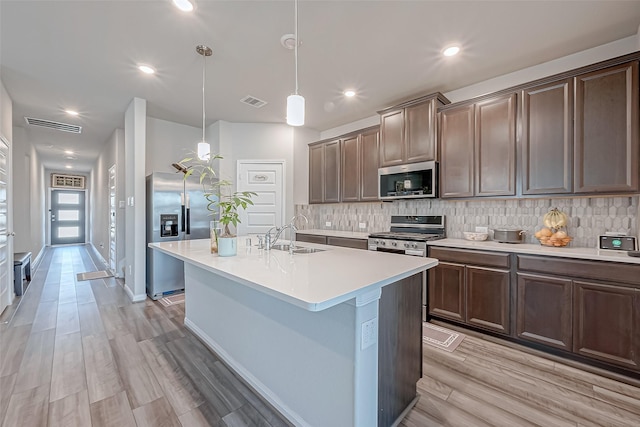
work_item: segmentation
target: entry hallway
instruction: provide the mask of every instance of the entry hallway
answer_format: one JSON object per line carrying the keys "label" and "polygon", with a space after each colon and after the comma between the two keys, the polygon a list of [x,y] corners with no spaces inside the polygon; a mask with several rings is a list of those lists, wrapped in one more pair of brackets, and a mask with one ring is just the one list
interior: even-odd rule
{"label": "entry hallway", "polygon": [[[48,248],[18,309],[10,306],[0,318],[0,424],[7,427],[70,426],[285,426],[290,425],[241,383],[194,337],[183,327],[184,305],[164,306],[158,302],[131,303],[120,284],[113,278],[77,282],[76,273],[100,270],[84,246]],[[421,398],[401,424],[406,427],[535,426],[552,427],[640,426],[640,389],[511,348],[469,336],[451,353],[424,345],[423,377],[417,385]]]}

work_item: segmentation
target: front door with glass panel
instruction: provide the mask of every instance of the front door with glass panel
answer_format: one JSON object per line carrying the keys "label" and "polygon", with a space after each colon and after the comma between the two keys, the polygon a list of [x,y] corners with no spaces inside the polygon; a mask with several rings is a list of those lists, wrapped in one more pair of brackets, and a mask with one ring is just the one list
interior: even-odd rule
{"label": "front door with glass panel", "polygon": [[85,191],[52,190],[51,195],[51,245],[55,245],[81,243],[85,243]]}

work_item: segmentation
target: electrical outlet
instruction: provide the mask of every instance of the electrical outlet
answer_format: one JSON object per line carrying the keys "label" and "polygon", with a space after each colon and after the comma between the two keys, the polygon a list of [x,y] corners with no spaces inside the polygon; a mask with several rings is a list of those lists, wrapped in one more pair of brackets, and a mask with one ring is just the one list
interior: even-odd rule
{"label": "electrical outlet", "polygon": [[370,320],[366,321],[361,324],[361,350],[364,350],[369,347],[373,345],[377,342],[378,333],[377,326],[377,318],[375,318]]}
{"label": "electrical outlet", "polygon": [[488,227],[484,227],[478,226],[476,227],[475,228],[475,232],[482,233],[488,233]]}
{"label": "electrical outlet", "polygon": [[360,222],[359,225],[359,229],[366,229],[366,222]]}
{"label": "electrical outlet", "polygon": [[332,223],[333,222],[327,221],[325,223],[326,228],[327,227],[331,227]]}

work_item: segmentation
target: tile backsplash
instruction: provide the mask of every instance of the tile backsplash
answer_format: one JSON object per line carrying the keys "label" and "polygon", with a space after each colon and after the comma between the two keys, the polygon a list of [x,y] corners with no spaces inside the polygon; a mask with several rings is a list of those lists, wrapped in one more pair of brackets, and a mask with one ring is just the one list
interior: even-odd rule
{"label": "tile backsplash", "polygon": [[[535,199],[479,200],[452,201],[440,199],[366,203],[352,203],[317,205],[295,205],[295,212],[304,214],[309,220],[308,229],[327,229],[372,232],[389,230],[391,215],[444,215],[446,219],[447,236],[453,238],[463,238],[463,231],[474,231],[476,226],[486,226],[490,228],[516,228],[528,231],[526,241],[530,243],[538,243],[532,234],[541,228],[543,215],[555,206],[570,217],[566,232],[575,239],[569,244],[574,247],[595,247],[597,243],[597,236],[609,231],[638,236],[638,207],[640,196],[633,195],[625,197],[595,197]],[[367,224],[365,229],[358,227],[363,223]],[[326,226],[327,222],[331,223],[330,227]]]}

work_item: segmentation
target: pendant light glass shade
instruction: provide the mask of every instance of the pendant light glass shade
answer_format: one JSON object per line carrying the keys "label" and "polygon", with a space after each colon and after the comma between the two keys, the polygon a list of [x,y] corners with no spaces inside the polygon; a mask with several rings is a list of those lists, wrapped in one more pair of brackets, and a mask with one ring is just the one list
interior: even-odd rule
{"label": "pendant light glass shade", "polygon": [[204,161],[208,161],[210,157],[210,144],[206,142],[202,141],[197,144],[197,154],[199,159]]}
{"label": "pendant light glass shade", "polygon": [[295,94],[287,97],[287,124],[293,126],[300,126],[304,125],[305,117],[305,99],[300,95]]}

